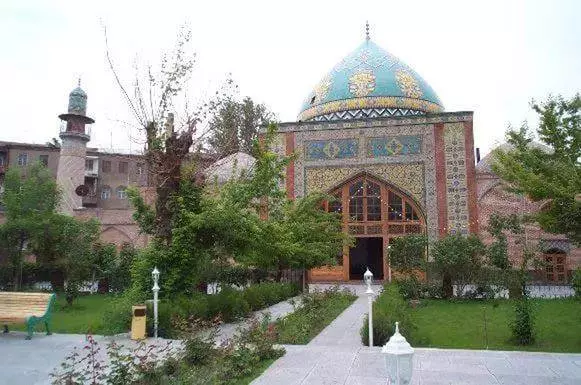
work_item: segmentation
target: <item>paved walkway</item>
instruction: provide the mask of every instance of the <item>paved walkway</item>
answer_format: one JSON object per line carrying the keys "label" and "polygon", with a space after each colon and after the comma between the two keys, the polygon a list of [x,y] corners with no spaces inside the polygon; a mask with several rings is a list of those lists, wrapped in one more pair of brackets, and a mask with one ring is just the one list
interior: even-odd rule
{"label": "paved walkway", "polygon": [[[359,332],[367,310],[367,297],[360,288],[357,288],[358,299],[315,338],[308,345],[300,346],[285,345],[287,353],[268,368],[262,376],[251,383],[255,385],[275,384],[280,385],[384,385],[388,383],[386,367],[379,347],[362,347]],[[411,384],[418,385],[436,385],[451,384],[472,385],[505,384],[516,385],[581,384],[581,354],[562,354],[436,349],[416,349],[414,360],[414,373]]]}
{"label": "paved walkway", "polygon": [[[271,318],[273,321],[283,317],[294,311],[295,307],[300,304],[299,297],[298,296],[269,307],[254,312],[252,316],[260,320],[261,320],[264,314],[270,314]],[[218,327],[218,334],[216,341],[218,344],[234,336],[239,328],[244,327],[250,323],[251,319],[247,319],[240,322],[234,323],[223,324]]]}

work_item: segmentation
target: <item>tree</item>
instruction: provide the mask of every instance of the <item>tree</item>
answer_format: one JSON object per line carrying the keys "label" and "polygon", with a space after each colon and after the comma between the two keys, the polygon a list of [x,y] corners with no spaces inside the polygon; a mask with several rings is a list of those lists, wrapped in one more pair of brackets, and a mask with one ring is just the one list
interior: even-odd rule
{"label": "tree", "polygon": [[238,152],[253,153],[253,143],[258,137],[258,131],[260,127],[267,124],[273,120],[274,116],[264,104],[256,104],[250,97],[246,97],[240,102],[231,97],[229,97],[221,103],[220,107],[216,109],[209,122],[209,135],[208,142],[212,150],[221,157]]}
{"label": "tree", "polygon": [[506,216],[498,213],[493,213],[489,219],[487,230],[494,240],[487,248],[487,254],[491,265],[503,270],[507,270],[512,267],[508,257],[508,242],[506,234],[507,231],[513,234],[522,234],[523,230],[520,218],[514,214]]}
{"label": "tree", "polygon": [[94,219],[84,221],[62,214],[53,213],[45,218],[39,225],[40,229],[35,237],[31,239],[31,251],[36,255],[39,265],[51,271],[51,285],[56,292],[65,292],[67,302],[70,306],[77,297],[81,283],[92,279],[96,264],[94,246],[98,240],[99,232],[99,223]]}
{"label": "tree", "polygon": [[507,140],[512,147],[508,150],[497,149],[494,153],[495,162],[492,166],[494,171],[503,179],[508,182],[511,191],[527,196],[534,201],[548,201],[542,210],[533,217],[546,232],[566,234],[574,243],[581,244],[581,202],[574,197],[581,192],[581,98],[578,94],[567,100],[562,97],[550,97],[542,103],[531,102],[533,110],[538,113],[540,121],[536,133],[545,147],[540,147],[532,142],[533,134],[525,123],[518,129],[508,129]]}
{"label": "tree", "polygon": [[425,263],[425,257],[427,242],[427,238],[423,235],[409,235],[405,236],[392,238],[390,242],[389,253],[389,264],[395,269],[409,274],[415,270],[423,268]]}
{"label": "tree", "polygon": [[[453,284],[462,285],[472,280],[482,265],[482,257],[485,252],[485,247],[477,236],[473,235],[466,237],[459,235],[449,235],[435,242],[431,250],[435,265],[436,270],[442,274],[442,286],[445,298],[451,298],[453,294]],[[459,288],[458,293],[464,291]]]}
{"label": "tree", "polygon": [[5,209],[6,222],[0,226],[0,246],[4,254],[8,257],[9,263],[13,271],[13,290],[18,290],[21,285],[23,256],[31,240],[42,228],[41,224],[47,221],[54,213],[60,197],[56,182],[48,169],[42,165],[37,163],[23,169],[9,168],[6,174],[4,184],[5,189],[2,198],[2,204]]}

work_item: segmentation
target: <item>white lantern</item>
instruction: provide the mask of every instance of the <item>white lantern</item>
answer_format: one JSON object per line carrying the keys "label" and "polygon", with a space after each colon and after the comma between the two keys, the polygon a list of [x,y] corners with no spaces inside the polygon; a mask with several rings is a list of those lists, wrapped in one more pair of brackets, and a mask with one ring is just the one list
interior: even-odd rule
{"label": "white lantern", "polygon": [[404,337],[399,332],[399,322],[395,322],[395,332],[386,344],[382,349],[382,353],[385,354],[385,360],[390,384],[397,385],[406,385],[410,383],[412,377],[413,365],[413,358],[414,350]]}
{"label": "white lantern", "polygon": [[371,288],[372,281],[373,279],[373,275],[371,271],[367,268],[365,273],[364,274],[364,281],[367,285],[368,289]]}

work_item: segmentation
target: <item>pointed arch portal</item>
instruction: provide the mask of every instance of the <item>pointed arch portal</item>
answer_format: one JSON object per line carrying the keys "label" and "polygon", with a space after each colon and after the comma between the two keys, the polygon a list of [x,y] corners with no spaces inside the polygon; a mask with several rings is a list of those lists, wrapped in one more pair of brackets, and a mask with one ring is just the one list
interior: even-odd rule
{"label": "pointed arch portal", "polygon": [[381,280],[386,278],[390,273],[390,269],[385,260],[386,251],[392,238],[408,234],[425,233],[425,217],[415,200],[407,194],[386,182],[365,173],[352,178],[329,192],[336,199],[326,203],[326,210],[342,214],[343,230],[355,237],[355,243],[353,247],[345,247],[342,254],[338,256],[338,265],[311,270],[311,279],[320,281],[327,280],[361,280],[366,267],[370,268],[376,279]]}

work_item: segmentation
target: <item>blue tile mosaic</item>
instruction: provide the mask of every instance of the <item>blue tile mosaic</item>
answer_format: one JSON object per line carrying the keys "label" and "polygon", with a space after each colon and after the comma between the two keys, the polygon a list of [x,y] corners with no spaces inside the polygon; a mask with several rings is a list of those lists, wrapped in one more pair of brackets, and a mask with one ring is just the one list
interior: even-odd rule
{"label": "blue tile mosaic", "polygon": [[345,159],[356,158],[358,153],[358,139],[341,139],[337,140],[321,140],[305,141],[305,156],[307,160]]}
{"label": "blue tile mosaic", "polygon": [[367,157],[382,157],[398,155],[406,155],[421,154],[422,140],[421,136],[414,136],[408,135],[406,136],[395,136],[389,137],[369,138],[367,141]]}

